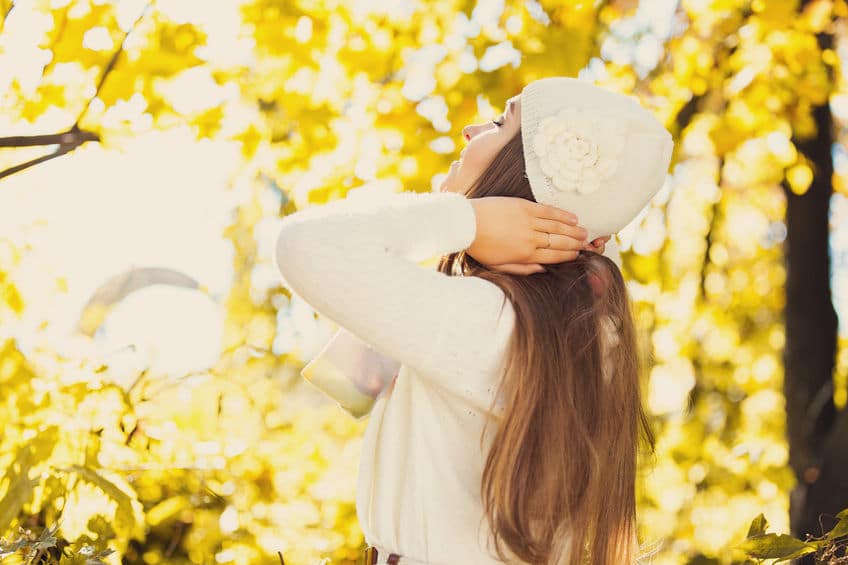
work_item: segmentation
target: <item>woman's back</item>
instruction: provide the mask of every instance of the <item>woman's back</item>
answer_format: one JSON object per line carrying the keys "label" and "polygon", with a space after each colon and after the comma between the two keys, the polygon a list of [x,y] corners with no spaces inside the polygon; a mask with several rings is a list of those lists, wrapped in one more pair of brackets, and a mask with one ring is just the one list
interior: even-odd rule
{"label": "woman's back", "polygon": [[381,556],[393,551],[406,557],[402,562],[491,564],[502,562],[485,551],[489,527],[478,528],[484,518],[480,496],[482,469],[492,439],[489,432],[482,445],[480,440],[502,369],[503,350],[511,332],[514,314],[508,303],[498,320],[495,307],[499,289],[488,287],[491,283],[469,277],[466,285],[478,294],[468,306],[475,306],[460,324],[449,325],[442,337],[455,343],[454,347],[434,346],[432,353],[439,366],[437,373],[427,374],[402,365],[391,394],[379,396],[372,410],[363,442],[357,494],[357,514],[367,542],[377,547]]}

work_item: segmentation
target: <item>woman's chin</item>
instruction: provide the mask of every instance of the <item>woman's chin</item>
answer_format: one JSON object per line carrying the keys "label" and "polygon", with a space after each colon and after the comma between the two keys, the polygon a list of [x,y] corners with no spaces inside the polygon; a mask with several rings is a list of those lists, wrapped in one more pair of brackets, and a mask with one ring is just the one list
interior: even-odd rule
{"label": "woman's chin", "polygon": [[458,191],[455,185],[456,183],[450,179],[446,179],[439,188],[439,192],[458,192]]}
{"label": "woman's chin", "polygon": [[458,170],[461,162],[457,160],[452,162],[448,172],[441,184],[439,188],[439,192],[455,192],[452,189],[456,176]]}

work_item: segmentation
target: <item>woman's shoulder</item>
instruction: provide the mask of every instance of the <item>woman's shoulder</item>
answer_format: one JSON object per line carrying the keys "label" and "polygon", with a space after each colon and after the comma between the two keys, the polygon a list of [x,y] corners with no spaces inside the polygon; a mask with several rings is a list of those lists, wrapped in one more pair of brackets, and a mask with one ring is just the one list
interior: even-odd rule
{"label": "woman's shoulder", "polygon": [[462,276],[456,278],[460,281],[459,285],[463,285],[469,289],[463,293],[463,299],[471,301],[468,306],[475,305],[479,310],[481,323],[487,320],[491,322],[493,313],[500,324],[504,315],[508,317],[507,323],[514,317],[514,311],[511,302],[501,287],[492,281],[479,276]]}
{"label": "woman's shoulder", "polygon": [[509,339],[514,328],[515,314],[512,304],[502,289],[492,281],[476,276],[456,277],[457,301],[448,307],[452,308],[445,323],[444,331],[445,345],[455,348],[459,364],[468,370],[475,369],[488,373],[500,365]]}

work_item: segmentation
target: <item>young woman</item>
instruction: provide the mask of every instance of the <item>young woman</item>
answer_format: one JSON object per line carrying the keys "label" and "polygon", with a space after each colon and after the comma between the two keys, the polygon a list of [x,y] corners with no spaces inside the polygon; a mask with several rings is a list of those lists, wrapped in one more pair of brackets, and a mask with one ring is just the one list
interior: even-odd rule
{"label": "young woman", "polygon": [[[534,81],[508,102],[503,114],[492,122],[465,127],[463,134],[468,144],[436,193],[400,193],[383,200],[347,199],[292,214],[282,222],[274,258],[286,284],[321,313],[400,368],[391,387],[374,402],[363,443],[357,495],[357,514],[368,544],[370,563],[477,565],[504,563],[617,565],[635,562],[637,549],[634,487],[639,439],[653,442],[641,404],[635,334],[624,280],[615,262],[600,254],[607,236],[622,229],[663,185],[673,143],[666,129],[633,99],[574,79],[558,77]],[[438,270],[422,268],[416,262],[440,255]]]}

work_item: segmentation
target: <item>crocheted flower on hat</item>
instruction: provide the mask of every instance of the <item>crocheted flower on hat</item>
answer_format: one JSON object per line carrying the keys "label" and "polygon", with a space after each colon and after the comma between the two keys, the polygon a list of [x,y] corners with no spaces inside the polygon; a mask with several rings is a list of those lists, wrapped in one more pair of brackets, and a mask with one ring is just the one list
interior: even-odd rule
{"label": "crocheted flower on hat", "polygon": [[575,191],[582,194],[587,194],[595,191],[600,187],[603,180],[609,177],[616,171],[624,144],[625,131],[623,125],[609,118],[585,113],[573,108],[565,108],[557,114],[542,119],[533,140],[533,150],[539,158],[540,167],[554,188],[563,191]]}

